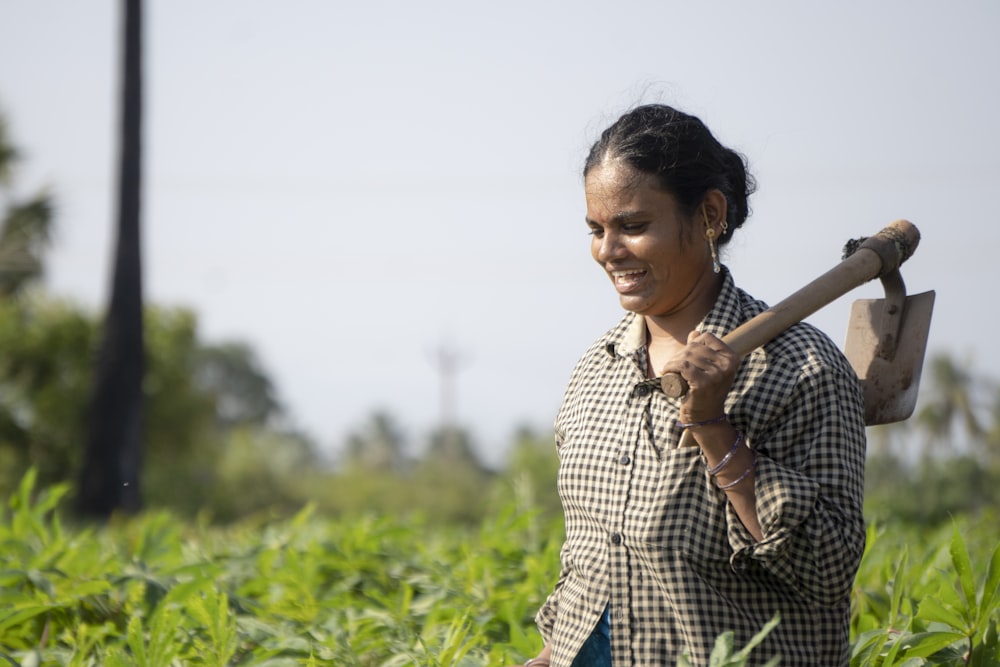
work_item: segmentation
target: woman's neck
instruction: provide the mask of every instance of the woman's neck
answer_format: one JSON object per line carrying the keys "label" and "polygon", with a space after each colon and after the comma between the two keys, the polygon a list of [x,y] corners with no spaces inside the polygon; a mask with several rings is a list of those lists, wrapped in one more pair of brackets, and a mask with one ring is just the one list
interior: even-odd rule
{"label": "woman's neck", "polygon": [[650,377],[657,377],[670,359],[679,354],[687,343],[688,335],[692,332],[711,310],[722,288],[722,277],[713,275],[716,279],[709,289],[699,291],[698,296],[690,301],[681,308],[665,315],[652,316],[648,315],[644,316],[647,332],[647,349],[649,364],[647,372]]}
{"label": "woman's neck", "polygon": [[713,308],[723,285],[723,275],[713,273],[702,289],[693,290],[692,298],[674,311],[660,315],[644,315],[647,331],[647,340],[651,345],[655,343],[669,345],[674,344],[685,345],[689,335]]}

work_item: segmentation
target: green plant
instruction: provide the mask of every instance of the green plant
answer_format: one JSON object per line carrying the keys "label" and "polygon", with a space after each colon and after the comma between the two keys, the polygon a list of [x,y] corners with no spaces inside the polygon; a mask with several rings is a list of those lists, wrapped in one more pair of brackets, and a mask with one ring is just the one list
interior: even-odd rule
{"label": "green plant", "polygon": [[[851,663],[852,667],[937,665],[986,667],[1000,664],[1000,646],[997,639],[997,624],[1000,619],[1000,545],[994,548],[984,568],[981,582],[977,586],[975,570],[959,526],[955,523],[947,548],[949,572],[943,562],[943,547],[938,547],[920,564],[911,567],[909,551],[904,545],[895,561],[883,561],[883,567],[892,567],[892,575],[884,580],[886,594],[880,594],[877,589],[858,592],[855,619],[856,635]],[[875,532],[869,531],[869,543],[874,542]]]}
{"label": "green plant", "polygon": [[[537,652],[541,643],[532,618],[557,576],[563,526],[534,508],[528,493],[513,486],[480,525],[436,523],[418,514],[361,515],[348,519],[323,516],[316,506],[307,506],[290,519],[259,515],[227,527],[181,519],[167,512],[149,512],[96,527],[64,523],[59,510],[67,487],[36,488],[38,474],[30,470],[0,512],[0,665],[82,667],[135,665],[213,667],[225,666],[288,667],[306,665],[459,667],[518,663]],[[988,531],[963,530],[968,524],[957,518],[951,533],[913,531],[897,526],[873,527],[856,584],[851,628],[855,665],[996,665],[1000,551]],[[746,646],[737,648],[730,633],[717,638],[712,667],[736,667],[750,663],[751,652],[778,621],[776,617]]]}
{"label": "green plant", "polygon": [[[709,659],[709,667],[745,667],[752,652],[780,622],[780,615],[776,614],[746,645],[738,650],[735,647],[734,633],[728,631],[721,634],[717,639]],[[684,655],[677,661],[677,667],[693,667],[688,656]],[[763,667],[776,667],[780,662],[780,656],[773,656]]]}

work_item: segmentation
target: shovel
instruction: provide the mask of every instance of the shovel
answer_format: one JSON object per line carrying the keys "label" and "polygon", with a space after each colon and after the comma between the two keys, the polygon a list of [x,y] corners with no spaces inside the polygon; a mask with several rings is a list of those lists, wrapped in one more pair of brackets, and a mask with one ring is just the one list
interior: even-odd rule
{"label": "shovel", "polygon": [[[866,425],[875,425],[902,421],[911,416],[915,407],[934,300],[934,291],[908,296],[898,267],[913,254],[919,242],[919,230],[907,220],[897,220],[874,236],[848,243],[841,263],[779,303],[730,332],[721,339],[741,357],[766,344],[785,330],[856,287],[877,277],[881,279],[886,293],[886,299],[864,299],[853,303],[844,352],[859,378],[864,398]],[[687,384],[679,374],[669,373],[661,377],[662,390],[668,397],[679,398],[687,393]]]}

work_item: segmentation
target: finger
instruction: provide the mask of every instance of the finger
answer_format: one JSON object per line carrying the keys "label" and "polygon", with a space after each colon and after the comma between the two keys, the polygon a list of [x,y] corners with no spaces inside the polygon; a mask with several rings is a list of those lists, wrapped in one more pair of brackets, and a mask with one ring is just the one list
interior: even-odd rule
{"label": "finger", "polygon": [[716,373],[718,369],[717,365],[713,363],[710,358],[700,357],[696,357],[692,355],[681,362],[681,375],[693,386],[699,385]]}

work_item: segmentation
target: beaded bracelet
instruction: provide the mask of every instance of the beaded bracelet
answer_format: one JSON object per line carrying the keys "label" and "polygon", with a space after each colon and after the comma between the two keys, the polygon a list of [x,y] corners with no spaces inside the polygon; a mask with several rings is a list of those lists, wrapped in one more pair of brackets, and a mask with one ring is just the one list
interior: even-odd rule
{"label": "beaded bracelet", "polygon": [[693,428],[715,424],[727,420],[728,416],[725,412],[720,416],[709,420],[687,423],[678,422],[678,426],[682,429],[686,429]]}
{"label": "beaded bracelet", "polygon": [[741,432],[737,432],[737,437],[731,448],[716,466],[708,469],[707,471],[710,475],[714,476],[727,466],[736,452],[739,446],[743,441],[744,437]]}
{"label": "beaded bracelet", "polygon": [[755,452],[751,464],[742,472],[740,476],[733,481],[726,484],[721,485],[717,483],[717,487],[721,490],[725,491],[734,487],[748,477],[750,473],[754,470],[757,462],[757,457]]}
{"label": "beaded bracelet", "polygon": [[550,660],[543,658],[533,658],[524,663],[524,667],[548,667],[550,664]]}

